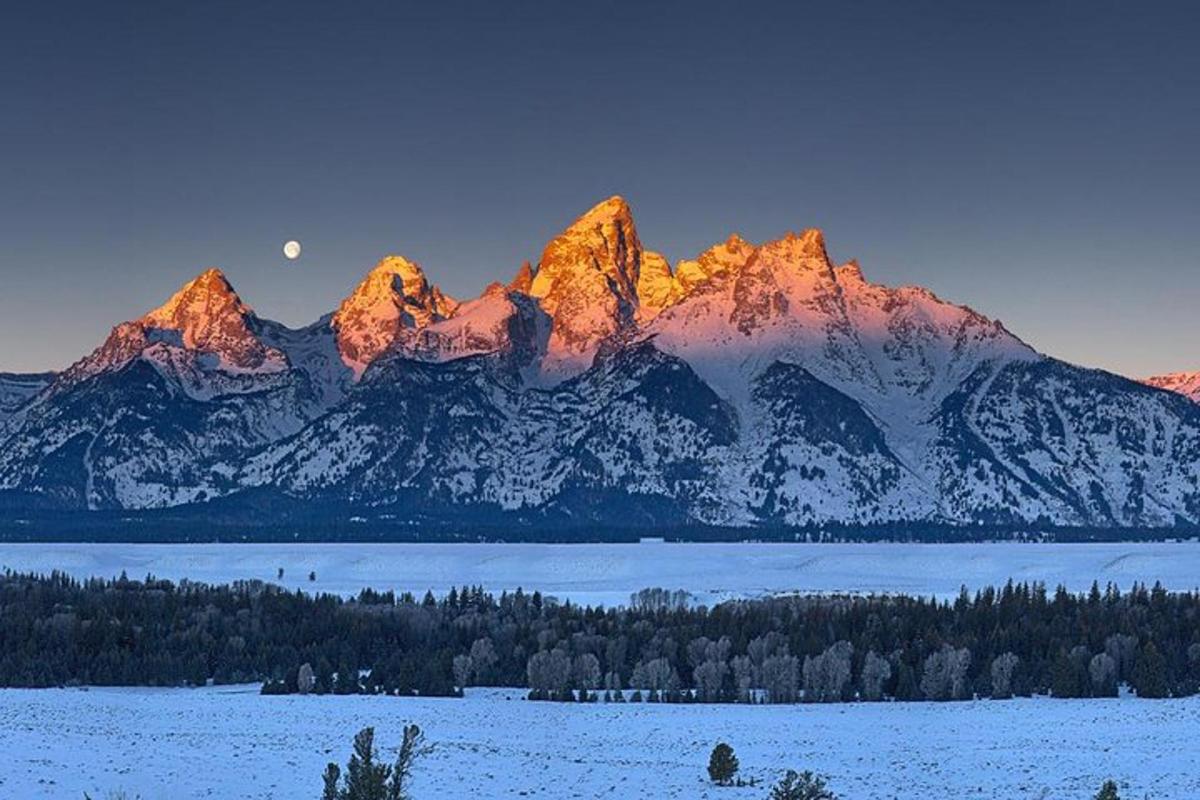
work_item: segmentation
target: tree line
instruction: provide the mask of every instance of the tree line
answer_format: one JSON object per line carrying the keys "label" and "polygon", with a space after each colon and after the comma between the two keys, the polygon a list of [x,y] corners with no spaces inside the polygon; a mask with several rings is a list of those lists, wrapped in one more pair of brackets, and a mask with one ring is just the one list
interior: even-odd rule
{"label": "tree line", "polygon": [[46,576],[7,573],[0,580],[0,686],[42,687],[77,684],[170,686],[261,682],[267,692],[383,693],[452,696],[469,686],[526,687],[534,700],[773,703],[960,699],[1038,694],[1066,697],[1113,697],[1124,684],[1142,697],[1188,696],[1200,690],[1200,594],[1136,585],[1124,593],[1113,585],[1078,594],[1015,582],[946,601],[912,596],[802,596],[729,601],[710,608],[693,605],[682,591],[643,590],[618,609],[583,606],[517,590],[496,596],[476,587],[456,588],[441,598],[365,590],[351,598],[288,591],[260,581],[218,585],[131,578],[78,580],[57,573]]}

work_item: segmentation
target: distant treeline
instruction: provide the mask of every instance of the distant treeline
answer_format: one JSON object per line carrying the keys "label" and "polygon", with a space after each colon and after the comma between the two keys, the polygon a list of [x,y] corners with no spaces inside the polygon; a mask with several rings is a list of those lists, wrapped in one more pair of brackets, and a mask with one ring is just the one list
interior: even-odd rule
{"label": "distant treeline", "polygon": [[648,588],[632,597],[627,607],[606,609],[563,603],[520,591],[493,596],[476,587],[453,591],[441,598],[364,591],[354,599],[290,592],[257,581],[222,586],[129,579],[79,581],[60,574],[43,577],[9,573],[0,578],[0,686],[41,687],[76,684],[165,686],[264,682],[264,691],[452,695],[471,685],[527,687],[533,699],[775,703],[899,700],[944,700],[1036,694],[1064,697],[1112,696],[1126,683],[1141,697],[1187,696],[1200,690],[1200,595],[1135,585],[1128,593],[1111,586],[1077,595],[1036,584],[1011,584],[946,601],[904,596],[787,597],[726,602],[711,608],[691,606],[685,593]]}
{"label": "distant treeline", "polygon": [[273,495],[253,501],[236,497],[167,509],[135,510],[67,511],[36,505],[46,499],[0,491],[0,541],[23,542],[334,542],[481,542],[612,543],[635,542],[644,537],[660,537],[672,541],[710,542],[881,541],[951,543],[1008,540],[1075,542],[1100,541],[1155,541],[1200,537],[1200,527],[1182,524],[1168,528],[1078,527],[1008,521],[985,524],[958,525],[930,522],[901,522],[861,525],[830,523],[797,527],[766,524],[749,527],[707,526],[667,516],[661,519],[631,513],[628,526],[604,525],[548,512],[506,511],[493,507],[464,507],[457,515],[427,516],[405,506],[392,509],[327,508]]}

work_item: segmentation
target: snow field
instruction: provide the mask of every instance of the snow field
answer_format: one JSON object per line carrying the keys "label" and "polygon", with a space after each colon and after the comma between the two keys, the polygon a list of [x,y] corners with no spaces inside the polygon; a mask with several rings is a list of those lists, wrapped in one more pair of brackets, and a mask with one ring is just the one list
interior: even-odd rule
{"label": "snow field", "polygon": [[992,544],[559,544],[0,544],[0,568],[45,573],[58,569],[77,577],[154,576],[217,583],[254,579],[280,583],[288,588],[350,595],[364,588],[443,594],[453,586],[481,585],[489,591],[536,590],[578,603],[625,604],[632,592],[649,587],[687,590],[703,603],[786,592],[885,592],[954,597],[964,584],[971,590],[1008,581],[1043,581],[1052,589],[1061,582],[1073,591],[1086,591],[1094,580],[1115,583],[1125,591],[1135,580],[1183,591],[1200,587],[1200,542],[1171,543],[1057,544],[996,543]]}
{"label": "snow field", "polygon": [[328,761],[346,762],[354,732],[373,724],[381,747],[395,748],[405,722],[419,723],[436,749],[418,765],[414,798],[648,798],[730,800],[767,797],[767,788],[717,788],[706,782],[705,766],[713,744],[723,739],[735,747],[744,776],[772,782],[788,767],[825,773],[842,800],[890,800],[897,797],[1086,800],[1108,776],[1121,782],[1123,796],[1184,800],[1200,796],[1200,774],[1195,769],[1195,736],[1200,727],[1200,698],[1167,701],[1030,699],[996,702],[768,706],[532,703],[513,690],[471,690],[463,700],[354,696],[262,697],[254,686],[199,689],[0,690],[1,797],[31,799],[96,797],[117,788],[149,800],[235,799],[286,800],[320,796],[320,774]]}

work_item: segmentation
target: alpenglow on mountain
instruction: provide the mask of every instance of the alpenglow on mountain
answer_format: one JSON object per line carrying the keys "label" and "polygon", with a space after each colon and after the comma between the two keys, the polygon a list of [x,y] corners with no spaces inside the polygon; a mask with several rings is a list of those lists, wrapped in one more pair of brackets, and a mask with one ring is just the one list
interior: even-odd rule
{"label": "alpenglow on mountain", "polygon": [[655,524],[740,526],[875,525],[899,522],[1147,527],[1194,525],[1200,518],[1200,406],[1176,393],[1042,356],[993,320],[916,287],[891,288],[870,282],[856,263],[834,264],[818,229],[755,245],[735,235],[676,265],[643,246],[626,202],[615,196],[594,207],[546,245],[539,260],[470,300],[456,301],[430,282],[420,266],[398,255],[382,259],[333,313],[299,331],[258,317],[217,269],[204,272],[153,312],[117,326],[95,351],[58,375],[0,376],[0,508],[69,511],[242,507],[249,521],[274,499],[296,512],[368,514],[393,520],[611,526]]}

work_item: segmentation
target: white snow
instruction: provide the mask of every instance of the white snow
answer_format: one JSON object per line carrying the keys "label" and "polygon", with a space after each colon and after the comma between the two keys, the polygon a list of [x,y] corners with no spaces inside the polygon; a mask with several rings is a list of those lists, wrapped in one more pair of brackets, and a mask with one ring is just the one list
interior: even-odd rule
{"label": "white snow", "polygon": [[1111,776],[1122,785],[1122,796],[1182,800],[1200,796],[1200,776],[1194,768],[1195,735],[1200,725],[1200,698],[1162,701],[1033,699],[1004,701],[775,706],[532,703],[513,690],[470,690],[463,700],[374,697],[262,697],[253,686],[202,689],[0,690],[1,796],[28,800],[97,797],[117,788],[147,800],[200,798],[282,800],[319,796],[325,763],[347,761],[353,734],[366,725],[376,726],[377,742],[391,754],[407,721],[420,724],[435,749],[415,769],[414,798],[463,797],[748,799],[764,799],[768,788],[716,788],[706,781],[705,767],[712,745],[723,740],[734,746],[744,776],[774,782],[787,767],[824,773],[842,800],[890,800],[897,797],[1086,800]]}
{"label": "white snow", "polygon": [[521,587],[581,603],[624,604],[632,593],[647,586],[689,590],[699,602],[789,592],[887,592],[954,597],[963,584],[971,590],[1012,580],[1045,582],[1051,589],[1061,583],[1073,591],[1086,591],[1094,580],[1128,589],[1133,582],[1161,583],[1171,591],[1200,588],[1200,542],[1051,544],[994,543],[974,544],[670,544],[165,544],[0,544],[0,569],[46,573],[56,569],[80,578],[126,574],[137,579],[149,574],[174,580],[185,578],[212,583],[259,579],[294,588],[351,595],[366,587],[382,590],[445,593],[453,586],[478,585],[495,592]]}

